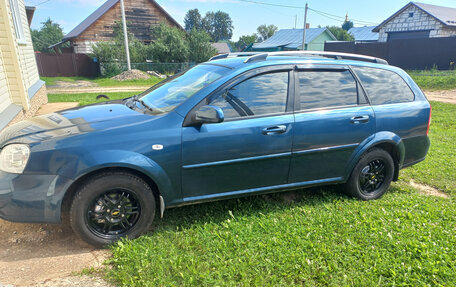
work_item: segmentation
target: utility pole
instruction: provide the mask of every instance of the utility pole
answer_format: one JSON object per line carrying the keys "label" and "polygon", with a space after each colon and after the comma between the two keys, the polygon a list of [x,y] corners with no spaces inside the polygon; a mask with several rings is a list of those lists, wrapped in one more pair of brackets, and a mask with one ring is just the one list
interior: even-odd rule
{"label": "utility pole", "polygon": [[121,11],[123,27],[124,40],[125,50],[127,62],[127,68],[129,72],[131,70],[131,66],[129,48],[129,43],[128,38],[126,21],[125,12],[124,0],[120,0]]}
{"label": "utility pole", "polygon": [[297,27],[297,16],[299,15],[295,15],[295,24],[294,29],[298,28]]}
{"label": "utility pole", "polygon": [[306,3],[305,7],[304,22],[303,36],[302,47],[303,52],[305,49],[306,30],[307,24],[307,16],[308,8],[308,4]]}

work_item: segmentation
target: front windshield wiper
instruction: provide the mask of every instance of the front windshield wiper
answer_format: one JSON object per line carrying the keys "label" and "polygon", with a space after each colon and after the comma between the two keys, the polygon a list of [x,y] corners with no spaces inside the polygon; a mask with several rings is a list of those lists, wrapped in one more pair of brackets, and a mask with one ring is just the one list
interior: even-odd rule
{"label": "front windshield wiper", "polygon": [[138,101],[145,107],[150,111],[154,111],[154,109],[147,104],[141,99],[135,99]]}
{"label": "front windshield wiper", "polygon": [[136,101],[137,101],[138,95],[134,95],[134,96],[124,99],[125,103],[125,105],[129,108],[134,110],[135,106],[133,103]]}
{"label": "front windshield wiper", "polygon": [[152,108],[141,99],[139,99],[139,96],[141,95],[135,95],[127,99],[126,100],[125,104],[126,102],[127,107],[134,110],[138,108],[134,103],[137,102],[141,103],[146,109],[150,111],[154,111],[154,109]]}

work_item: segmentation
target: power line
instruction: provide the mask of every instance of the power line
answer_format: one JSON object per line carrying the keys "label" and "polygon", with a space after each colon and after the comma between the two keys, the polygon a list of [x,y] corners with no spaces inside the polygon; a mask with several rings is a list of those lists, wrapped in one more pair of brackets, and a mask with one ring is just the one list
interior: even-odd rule
{"label": "power line", "polygon": [[[264,2],[257,1],[253,0],[237,0],[235,1],[250,3],[261,5],[278,7],[296,9],[305,9],[305,7],[279,4]],[[321,11],[310,8],[307,9],[314,11],[312,12],[315,12],[321,16],[337,21],[344,21],[346,17],[336,15]],[[375,25],[379,23],[377,23],[366,21],[354,19],[349,19],[352,21],[362,25]]]}
{"label": "power line", "polygon": [[52,0],[46,0],[44,1],[43,1],[33,6],[35,6],[35,7],[46,3]]}
{"label": "power line", "polygon": [[[340,20],[345,20],[345,17],[339,16],[325,12],[317,10],[310,8],[308,9],[311,10],[317,13],[322,16],[335,20],[339,21]],[[377,23],[360,20],[354,19],[350,19],[351,21],[356,22],[362,24],[379,24]],[[339,19],[330,18],[333,17],[337,18]]]}
{"label": "power line", "polygon": [[251,3],[255,4],[271,6],[287,8],[298,9],[305,9],[305,7],[295,6],[285,5],[272,3],[262,2],[250,0],[235,0],[237,1]]}

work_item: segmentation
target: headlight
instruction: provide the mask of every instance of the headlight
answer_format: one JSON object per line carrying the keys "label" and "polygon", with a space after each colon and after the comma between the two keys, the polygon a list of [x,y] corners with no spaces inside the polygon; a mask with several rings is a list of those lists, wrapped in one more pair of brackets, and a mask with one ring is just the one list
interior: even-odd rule
{"label": "headlight", "polygon": [[29,158],[30,154],[30,150],[27,145],[19,144],[11,144],[6,146],[1,150],[0,155],[0,170],[9,173],[14,173],[21,174],[25,168]]}

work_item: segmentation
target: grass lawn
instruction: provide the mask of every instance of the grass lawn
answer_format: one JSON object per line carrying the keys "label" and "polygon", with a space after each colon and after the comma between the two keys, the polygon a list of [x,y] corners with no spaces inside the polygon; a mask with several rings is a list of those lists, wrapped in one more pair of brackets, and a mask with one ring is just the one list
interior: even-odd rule
{"label": "grass lawn", "polygon": [[[99,102],[103,102],[107,99],[96,100],[96,97],[101,93],[87,93],[85,94],[48,94],[48,100],[50,103],[61,102],[79,102],[81,106]],[[114,93],[102,93],[108,96],[112,100],[121,99],[133,96],[139,92],[116,92]]]}
{"label": "grass lawn", "polygon": [[442,191],[452,193],[456,193],[456,121],[454,117],[456,116],[456,105],[437,102],[431,102],[432,108],[432,121],[430,131],[431,146],[427,158],[424,162],[401,171],[401,177],[408,180],[413,178],[416,182],[420,182],[434,187]]}
{"label": "grass lawn", "polygon": [[72,82],[83,80],[84,81],[88,81],[96,84],[101,87],[109,87],[132,86],[142,86],[149,87],[161,81],[161,79],[154,77],[149,78],[151,79],[141,79],[135,80],[121,81],[113,80],[109,78],[97,78],[91,79],[93,78],[75,77],[41,77],[42,80],[45,81],[47,87],[55,86],[57,81]]}
{"label": "grass lawn", "polygon": [[456,71],[449,71],[427,70],[420,71],[407,71],[408,73],[419,86],[424,90],[445,90],[456,89]]}
{"label": "grass lawn", "polygon": [[[333,187],[303,190],[288,194],[295,195],[295,200],[286,200],[285,194],[258,196],[178,208],[166,211],[164,220],[156,219],[155,232],[131,241],[125,240],[112,247],[113,258],[108,261],[111,268],[106,269],[107,278],[121,286],[286,286],[294,285],[315,286],[395,286],[456,286],[456,201],[454,197],[456,168],[455,154],[456,126],[453,117],[456,113],[456,105],[433,103],[433,120],[430,136],[433,145],[425,162],[402,171],[400,181],[394,184],[384,197],[376,201],[364,202],[353,199],[339,193],[338,189]],[[410,178],[435,187],[450,194],[449,199],[423,195],[406,184]]]}

